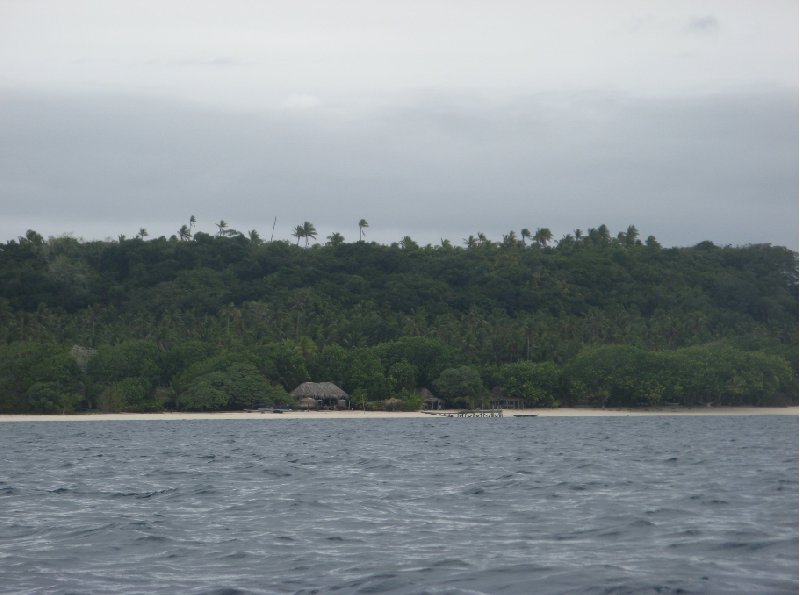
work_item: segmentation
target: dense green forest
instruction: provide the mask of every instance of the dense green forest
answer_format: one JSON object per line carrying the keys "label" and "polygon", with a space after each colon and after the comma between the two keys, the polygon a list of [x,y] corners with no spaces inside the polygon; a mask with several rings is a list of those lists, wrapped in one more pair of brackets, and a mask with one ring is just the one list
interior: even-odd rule
{"label": "dense green forest", "polygon": [[554,241],[548,229],[512,231],[496,242],[478,233],[457,246],[447,241],[421,247],[408,236],[392,246],[360,241],[349,243],[337,232],[317,244],[314,226],[307,222],[295,229],[296,242],[263,241],[255,231],[243,235],[220,222],[214,235],[193,230],[194,218],[173,237],[149,239],[144,229],[133,239],[85,242],[67,236],[45,239],[34,231],[0,246],[0,412],[211,410],[290,403],[288,392],[305,380],[336,382],[364,406],[373,407],[394,396],[408,408],[419,407],[423,387],[457,407],[477,405],[491,393],[523,398],[528,406],[640,406],[665,404],[781,405],[798,403],[798,254],[784,248],[761,245],[722,247],[706,242],[687,248],[662,248],[652,235],[643,242],[634,226],[614,236],[604,225]]}

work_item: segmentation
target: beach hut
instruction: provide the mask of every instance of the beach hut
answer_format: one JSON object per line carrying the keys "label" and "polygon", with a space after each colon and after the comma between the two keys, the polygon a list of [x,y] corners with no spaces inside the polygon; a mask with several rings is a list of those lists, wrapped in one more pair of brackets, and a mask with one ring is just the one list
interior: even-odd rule
{"label": "beach hut", "polygon": [[436,397],[426,388],[421,388],[420,393],[423,397],[422,409],[433,410],[443,409],[445,406],[445,402],[443,399]]}
{"label": "beach hut", "polygon": [[331,382],[304,382],[297,387],[290,393],[296,400],[298,404],[305,399],[313,399],[316,403],[318,408],[329,409],[349,409],[349,395],[343,390]]}
{"label": "beach hut", "polygon": [[524,398],[505,395],[503,391],[499,387],[495,387],[491,392],[490,404],[492,409],[523,409],[525,406]]}
{"label": "beach hut", "polygon": [[402,400],[392,397],[384,401],[384,410],[388,411],[392,411],[396,410],[398,406],[402,404]]}

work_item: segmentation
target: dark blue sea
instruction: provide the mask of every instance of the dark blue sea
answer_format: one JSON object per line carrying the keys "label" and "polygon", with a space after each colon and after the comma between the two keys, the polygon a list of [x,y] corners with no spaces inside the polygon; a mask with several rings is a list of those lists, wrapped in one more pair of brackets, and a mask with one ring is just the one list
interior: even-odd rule
{"label": "dark blue sea", "polygon": [[0,593],[493,593],[798,593],[798,420],[794,417],[644,417],[346,420],[125,421],[0,423]]}

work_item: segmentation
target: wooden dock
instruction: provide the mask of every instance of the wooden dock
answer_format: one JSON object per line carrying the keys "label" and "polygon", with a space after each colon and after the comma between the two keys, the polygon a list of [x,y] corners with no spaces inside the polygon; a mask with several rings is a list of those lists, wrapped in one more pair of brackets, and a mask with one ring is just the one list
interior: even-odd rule
{"label": "wooden dock", "polygon": [[472,410],[448,411],[441,412],[433,411],[423,411],[423,413],[436,416],[453,417],[503,417],[503,409],[470,409]]}

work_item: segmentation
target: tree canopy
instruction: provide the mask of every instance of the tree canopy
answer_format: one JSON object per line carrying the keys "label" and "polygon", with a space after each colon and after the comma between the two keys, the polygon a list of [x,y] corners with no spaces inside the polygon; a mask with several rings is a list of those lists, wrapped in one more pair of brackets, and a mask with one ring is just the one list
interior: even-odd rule
{"label": "tree canopy", "polygon": [[217,409],[286,402],[286,393],[305,380],[332,381],[372,402],[395,396],[413,403],[418,389],[427,388],[451,403],[479,400],[495,388],[530,405],[770,404],[797,403],[798,254],[784,248],[765,245],[717,246],[707,241],[692,247],[663,248],[652,235],[643,243],[635,225],[615,235],[604,225],[554,240],[546,227],[510,232],[497,242],[478,231],[459,246],[446,241],[421,247],[409,235],[388,246],[362,240],[347,244],[340,233],[331,234],[326,245],[308,243],[318,235],[310,221],[296,227],[297,242],[264,241],[255,229],[243,235],[220,221],[214,234],[195,231],[194,216],[172,238],[146,236],[88,243],[67,236],[45,239],[33,230],[0,246],[0,412],[63,412],[83,409],[154,410],[165,408]]}

